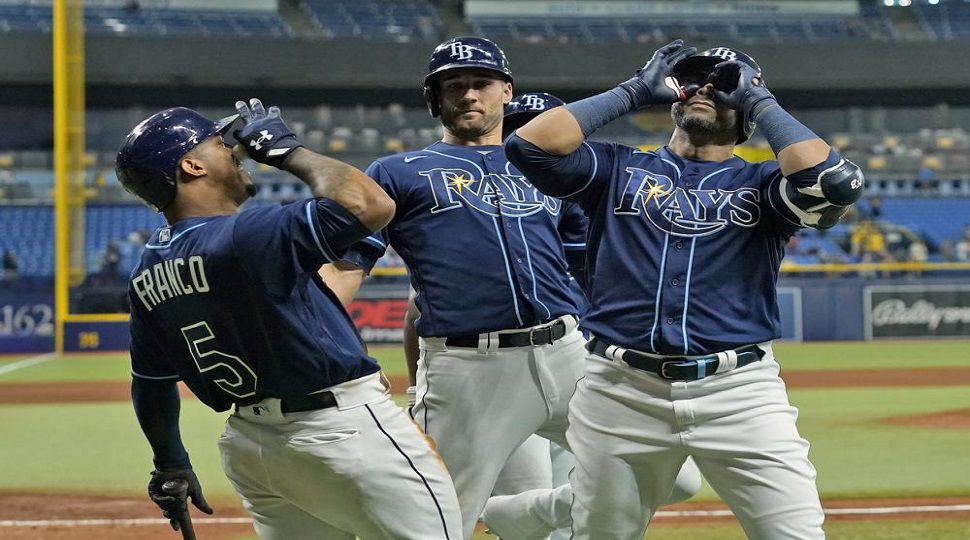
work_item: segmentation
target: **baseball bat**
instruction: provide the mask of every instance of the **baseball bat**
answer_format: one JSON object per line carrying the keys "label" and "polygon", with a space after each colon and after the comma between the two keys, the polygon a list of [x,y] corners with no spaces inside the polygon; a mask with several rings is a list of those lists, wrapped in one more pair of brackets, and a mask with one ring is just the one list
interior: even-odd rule
{"label": "baseball bat", "polygon": [[196,540],[196,537],[189,512],[187,498],[188,482],[182,479],[168,480],[161,487],[162,492],[177,499],[181,502],[181,506],[177,513],[175,518],[178,524],[183,540]]}

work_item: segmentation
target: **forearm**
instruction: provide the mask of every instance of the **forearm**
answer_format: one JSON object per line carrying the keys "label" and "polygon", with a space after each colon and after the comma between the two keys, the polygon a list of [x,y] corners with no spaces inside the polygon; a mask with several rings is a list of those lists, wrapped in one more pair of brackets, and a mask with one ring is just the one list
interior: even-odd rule
{"label": "forearm", "polygon": [[191,465],[188,454],[181,440],[179,426],[180,400],[176,383],[170,380],[162,381],[149,380],[136,377],[132,380],[131,390],[133,404],[138,422],[154,453],[154,463],[157,470],[191,469]]}
{"label": "forearm", "polygon": [[350,211],[363,225],[373,232],[385,226],[394,215],[394,203],[390,198],[374,181],[361,171],[350,165],[303,148],[298,148],[289,154],[282,164],[282,169],[296,176],[309,187],[314,197],[331,199]]}
{"label": "forearm", "polygon": [[404,351],[408,373],[410,387],[416,385],[417,364],[420,357],[420,351],[419,342],[415,326],[415,323],[420,314],[414,302],[413,289],[410,295],[404,321],[403,338]]}
{"label": "forearm", "polygon": [[751,117],[768,142],[777,157],[783,174],[787,176],[815,166],[825,161],[829,156],[830,146],[780,106],[774,98],[770,96],[755,103],[750,110]]}

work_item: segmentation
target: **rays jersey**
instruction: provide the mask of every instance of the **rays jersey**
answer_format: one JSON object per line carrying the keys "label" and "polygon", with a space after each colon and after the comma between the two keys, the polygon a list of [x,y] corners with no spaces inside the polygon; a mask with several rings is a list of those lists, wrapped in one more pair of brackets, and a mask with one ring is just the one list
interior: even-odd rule
{"label": "rays jersey", "polygon": [[415,325],[419,336],[447,337],[538,325],[565,314],[578,315],[583,296],[567,268],[564,249],[585,250],[585,219],[580,208],[541,194],[505,157],[503,146],[460,146],[437,142],[422,150],[380,158],[365,171],[397,202],[396,216],[385,229],[352,247],[344,258],[369,271],[390,243],[407,264],[421,315]]}
{"label": "rays jersey", "polygon": [[320,266],[337,258],[319,229],[314,199],[282,206],[265,206],[228,216],[215,216],[185,219],[155,231],[129,281],[132,371],[134,377],[182,379],[200,400],[217,411],[227,410],[233,403],[254,403],[268,397],[301,396],[379,371],[378,365],[367,354],[348,314],[316,274]]}
{"label": "rays jersey", "polygon": [[573,180],[582,187],[566,199],[579,202],[590,217],[587,259],[592,303],[583,323],[588,332],[622,347],[665,354],[701,355],[774,339],[781,335],[775,287],[786,241],[799,228],[786,211],[772,203],[781,175],[777,162],[749,163],[736,156],[722,163],[683,159],[665,147],[651,153],[616,144],[584,142],[591,170],[579,172]]}

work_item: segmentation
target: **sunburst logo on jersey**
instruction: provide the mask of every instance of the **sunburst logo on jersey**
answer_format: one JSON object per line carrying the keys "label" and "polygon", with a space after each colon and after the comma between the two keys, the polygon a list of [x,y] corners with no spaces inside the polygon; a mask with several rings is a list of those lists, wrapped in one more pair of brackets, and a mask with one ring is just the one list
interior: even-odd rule
{"label": "sunburst logo on jersey", "polygon": [[665,187],[658,179],[652,183],[648,181],[644,187],[643,191],[645,195],[643,202],[644,206],[652,199],[658,200],[668,195],[672,192],[672,186]]}
{"label": "sunburst logo on jersey", "polygon": [[466,179],[464,175],[457,175],[449,181],[449,185],[455,189],[461,195],[463,189],[467,188],[471,191],[471,186],[475,181],[475,179],[471,178]]}

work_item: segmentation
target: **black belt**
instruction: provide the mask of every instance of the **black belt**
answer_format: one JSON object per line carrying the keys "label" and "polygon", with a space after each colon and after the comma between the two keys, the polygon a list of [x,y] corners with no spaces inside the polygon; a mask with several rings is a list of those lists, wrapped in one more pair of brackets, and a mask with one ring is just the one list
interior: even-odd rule
{"label": "black belt", "polygon": [[[566,322],[559,320],[547,326],[513,332],[505,332],[498,334],[498,348],[534,346],[551,344],[566,335]],[[445,341],[446,346],[454,347],[477,348],[479,344],[479,334],[447,337]]]}
{"label": "black belt", "polygon": [[[622,360],[632,367],[655,374],[667,380],[684,381],[695,381],[715,374],[720,362],[718,355],[710,355],[695,357],[669,357],[658,358],[630,350],[626,350],[621,356]],[[733,350],[737,353],[737,368],[762,360],[766,352],[756,345],[748,345]],[[607,351],[611,344],[595,337],[587,345],[588,350],[606,358],[611,358]]]}
{"label": "black belt", "polygon": [[[298,397],[281,398],[280,403],[280,411],[283,413],[292,413],[336,407],[338,403],[332,391],[326,391]],[[254,415],[260,415],[260,407],[257,403],[236,404],[236,408],[252,407]]]}

